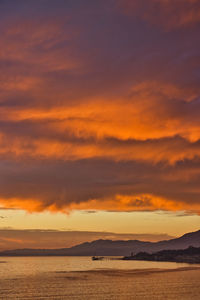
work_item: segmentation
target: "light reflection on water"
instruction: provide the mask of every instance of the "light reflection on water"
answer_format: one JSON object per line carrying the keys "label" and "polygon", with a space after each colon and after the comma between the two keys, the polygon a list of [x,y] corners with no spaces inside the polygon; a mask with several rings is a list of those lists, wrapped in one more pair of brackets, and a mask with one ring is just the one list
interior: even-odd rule
{"label": "light reflection on water", "polygon": [[9,278],[18,276],[31,275],[38,275],[42,273],[61,271],[83,271],[99,269],[120,269],[124,270],[139,269],[153,269],[151,268],[171,269],[183,267],[187,267],[190,265],[182,263],[162,262],[134,261],[123,261],[118,259],[114,260],[109,258],[104,260],[94,261],[91,260],[91,257],[5,257],[1,259],[2,263],[0,265],[0,278]]}
{"label": "light reflection on water", "polygon": [[15,299],[47,299],[60,300],[65,299],[96,300],[114,299],[127,300],[131,299],[138,300],[146,299],[151,300],[175,299],[186,300],[199,300],[200,288],[200,269],[195,269],[199,265],[194,265],[170,263],[114,260],[92,261],[90,257],[6,257],[0,259],[7,262],[0,264],[0,299],[4,300]]}

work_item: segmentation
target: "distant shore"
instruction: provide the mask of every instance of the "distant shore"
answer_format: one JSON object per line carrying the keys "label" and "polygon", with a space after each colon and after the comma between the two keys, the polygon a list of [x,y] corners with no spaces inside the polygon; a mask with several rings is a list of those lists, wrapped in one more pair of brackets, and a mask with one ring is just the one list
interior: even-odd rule
{"label": "distant shore", "polygon": [[182,250],[165,250],[153,253],[141,252],[138,253],[134,255],[128,256],[123,257],[122,260],[140,260],[147,261],[168,262],[185,263],[196,264],[200,264],[200,248],[190,247],[189,248]]}

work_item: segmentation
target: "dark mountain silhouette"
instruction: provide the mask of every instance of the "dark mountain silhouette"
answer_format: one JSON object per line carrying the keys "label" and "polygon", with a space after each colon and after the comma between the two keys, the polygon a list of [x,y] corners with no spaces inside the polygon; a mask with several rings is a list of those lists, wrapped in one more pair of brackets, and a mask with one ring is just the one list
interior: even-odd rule
{"label": "dark mountain silhouette", "polygon": [[9,250],[0,252],[0,256],[91,256],[95,255],[104,256],[125,256],[130,255],[130,253],[136,254],[140,252],[145,252],[152,253],[157,251],[166,250],[186,249],[190,246],[195,247],[200,247],[200,230],[195,232],[185,234],[179,238],[164,241],[156,242],[145,242],[137,240],[130,240],[126,241],[118,240],[120,241],[104,240],[100,239],[92,242],[87,242],[74,246],[70,248],[54,249],[23,249]]}
{"label": "dark mountain silhouette", "polygon": [[123,260],[136,260],[155,261],[162,261],[175,262],[194,263],[200,263],[200,247],[198,248],[192,247],[190,246],[189,248],[181,250],[164,250],[157,252],[154,253],[140,252],[135,255],[127,256],[124,257]]}

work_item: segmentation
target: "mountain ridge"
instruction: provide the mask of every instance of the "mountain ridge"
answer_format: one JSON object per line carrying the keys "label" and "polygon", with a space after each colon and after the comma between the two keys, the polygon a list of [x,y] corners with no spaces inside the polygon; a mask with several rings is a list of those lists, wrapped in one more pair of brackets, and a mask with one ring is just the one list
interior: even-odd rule
{"label": "mountain ridge", "polygon": [[95,255],[106,256],[123,256],[130,255],[130,253],[136,254],[143,251],[150,253],[163,250],[172,250],[185,249],[191,246],[194,247],[200,247],[200,230],[196,231],[187,233],[180,237],[169,240],[154,242],[135,240],[130,240],[126,241],[122,240],[108,240],[101,239],[90,242],[85,242],[74,246],[69,248],[49,249],[33,249],[29,248],[1,251],[0,256],[91,256]]}

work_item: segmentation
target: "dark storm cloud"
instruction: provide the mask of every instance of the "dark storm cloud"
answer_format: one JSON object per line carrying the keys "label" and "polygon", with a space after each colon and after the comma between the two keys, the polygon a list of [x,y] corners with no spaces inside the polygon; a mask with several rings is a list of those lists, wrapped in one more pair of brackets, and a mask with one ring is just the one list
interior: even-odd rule
{"label": "dark storm cloud", "polygon": [[[2,180],[0,185],[1,195],[6,206],[17,205],[31,211],[33,210],[40,211],[47,209],[54,210],[69,211],[65,208],[74,209],[80,207],[90,208],[90,206],[96,209],[118,210],[122,209],[127,211],[163,209],[182,210],[186,208],[191,212],[198,208],[199,200],[199,193],[200,165],[199,161],[185,161],[171,166],[163,164],[154,165],[136,162],[114,162],[107,160],[91,160],[86,160],[70,162],[56,161],[58,162],[44,161],[17,163],[7,162],[1,163],[1,176]],[[114,199],[112,208],[105,205]],[[158,201],[153,201],[155,197]],[[35,202],[31,201],[35,198]]]}

